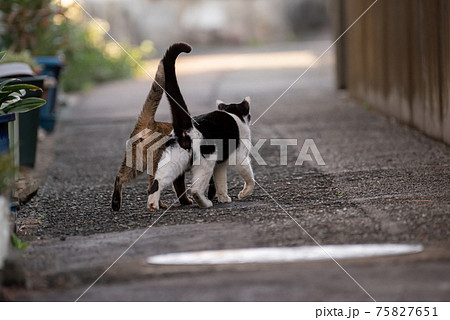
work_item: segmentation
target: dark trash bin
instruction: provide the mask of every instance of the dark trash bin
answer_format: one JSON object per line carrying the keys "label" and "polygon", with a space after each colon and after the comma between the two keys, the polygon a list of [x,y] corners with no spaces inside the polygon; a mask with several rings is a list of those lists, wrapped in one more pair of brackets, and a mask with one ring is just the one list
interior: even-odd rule
{"label": "dark trash bin", "polygon": [[55,86],[49,87],[46,98],[47,103],[40,108],[40,126],[49,132],[53,132],[56,120],[56,106],[58,85],[59,75],[61,70],[63,66],[63,62],[59,57],[51,56],[43,56],[41,57],[36,57],[35,60],[37,63],[43,67],[41,74],[49,77],[55,78],[56,82]]}
{"label": "dark trash bin", "polygon": [[[19,119],[19,159],[20,165],[24,165],[30,167],[34,167],[36,156],[38,127],[40,122],[40,108],[35,109],[18,115]],[[20,78],[20,83],[24,83],[34,85],[44,90],[44,82],[45,76],[38,76],[36,77],[28,77]],[[24,98],[31,97],[42,97],[42,91],[28,91]]]}

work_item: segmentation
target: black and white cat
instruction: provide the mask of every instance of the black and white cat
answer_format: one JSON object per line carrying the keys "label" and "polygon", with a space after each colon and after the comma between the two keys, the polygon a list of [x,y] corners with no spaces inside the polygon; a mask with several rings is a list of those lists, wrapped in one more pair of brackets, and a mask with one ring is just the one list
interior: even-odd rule
{"label": "black and white cat", "polygon": [[239,193],[238,198],[243,199],[251,194],[255,184],[253,172],[250,162],[248,146],[245,142],[251,140],[250,124],[250,98],[248,97],[238,104],[226,104],[218,100],[217,104],[218,110],[191,118],[185,102],[179,88],[175,72],[175,60],[181,52],[190,53],[191,47],[185,43],[176,43],[167,50],[163,60],[165,76],[165,87],[172,113],[173,129],[157,169],[148,199],[147,205],[149,210],[159,209],[160,192],[186,171],[191,170],[193,176],[191,193],[199,206],[205,208],[213,206],[212,201],[205,196],[210,180],[213,175],[218,201],[222,203],[231,201],[227,191],[227,168],[230,164],[246,181],[243,190]]}

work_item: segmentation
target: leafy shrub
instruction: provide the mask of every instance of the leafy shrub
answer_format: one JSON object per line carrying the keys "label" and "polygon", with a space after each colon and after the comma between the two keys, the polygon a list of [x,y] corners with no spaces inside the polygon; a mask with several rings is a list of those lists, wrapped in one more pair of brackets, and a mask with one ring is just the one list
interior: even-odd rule
{"label": "leafy shrub", "polygon": [[13,233],[12,236],[12,240],[14,248],[19,249],[17,250],[22,250],[26,249],[28,245],[27,243],[22,241],[17,235]]}
{"label": "leafy shrub", "polygon": [[[111,40],[106,40],[106,33],[93,21],[84,19],[78,6],[74,4],[68,7],[61,7],[56,0],[0,0],[0,46],[10,52],[21,53],[27,51],[35,56],[58,55],[62,57],[65,62],[65,69],[61,76],[62,87],[66,91],[75,91],[88,89],[96,83],[128,77],[134,74],[139,68],[137,64]],[[147,41],[139,47],[133,47],[126,45],[122,45],[136,61],[140,62],[143,57],[148,57],[153,51],[153,45]],[[104,20],[96,19],[107,30],[109,26]]]}
{"label": "leafy shrub", "polygon": [[[138,66],[117,44],[112,41],[105,40],[105,33],[92,21],[81,26],[73,26],[70,31],[71,43],[65,49],[65,58],[67,62],[65,71],[62,77],[63,88],[67,91],[75,91],[87,89],[94,84],[103,82],[132,76],[138,70]],[[148,55],[153,50],[153,46],[149,46],[144,44],[137,48],[134,48],[126,45],[122,45],[133,58],[140,63],[144,55]]]}
{"label": "leafy shrub", "polygon": [[29,50],[33,56],[52,54],[57,54],[58,50],[65,44],[64,30],[53,22],[64,17],[64,8],[58,5],[52,0],[0,0],[0,6],[2,30],[1,39],[2,47],[14,52],[19,52]]}

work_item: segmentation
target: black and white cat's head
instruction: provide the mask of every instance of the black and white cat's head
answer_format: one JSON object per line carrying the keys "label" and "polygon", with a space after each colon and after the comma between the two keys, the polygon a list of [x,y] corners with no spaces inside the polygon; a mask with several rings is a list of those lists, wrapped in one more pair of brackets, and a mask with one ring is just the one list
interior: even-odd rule
{"label": "black and white cat's head", "polygon": [[220,100],[216,100],[217,109],[228,112],[237,116],[245,123],[249,124],[251,119],[250,112],[250,97],[246,97],[241,103],[235,103],[227,104]]}

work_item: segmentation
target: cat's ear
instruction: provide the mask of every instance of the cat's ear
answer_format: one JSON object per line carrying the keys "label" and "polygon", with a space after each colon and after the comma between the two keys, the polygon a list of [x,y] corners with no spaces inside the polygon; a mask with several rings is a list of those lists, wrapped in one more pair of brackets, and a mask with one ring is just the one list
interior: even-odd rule
{"label": "cat's ear", "polygon": [[246,97],[242,102],[240,105],[241,111],[243,115],[245,115],[249,114],[250,110],[250,97]]}
{"label": "cat's ear", "polygon": [[225,106],[224,102],[220,100],[216,100],[216,106],[219,110],[223,110],[224,106]]}

